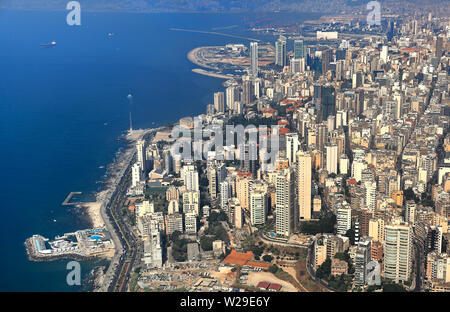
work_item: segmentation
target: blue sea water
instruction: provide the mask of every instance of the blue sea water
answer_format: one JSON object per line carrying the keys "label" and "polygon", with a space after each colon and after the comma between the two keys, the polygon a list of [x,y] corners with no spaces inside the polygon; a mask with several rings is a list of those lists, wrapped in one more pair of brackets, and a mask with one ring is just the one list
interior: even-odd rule
{"label": "blue sea water", "polygon": [[[118,139],[129,126],[127,94],[133,94],[133,124],[135,128],[153,127],[175,121],[179,118],[204,112],[207,104],[213,102],[213,92],[223,90],[221,79],[202,76],[190,71],[196,67],[187,60],[186,55],[193,48],[206,45],[223,45],[229,43],[249,43],[244,40],[205,34],[171,31],[171,27],[206,30],[232,25],[243,25],[246,18],[238,14],[144,14],[122,13],[82,13],[81,26],[67,26],[66,12],[0,11],[0,240],[2,252],[0,259],[0,291],[78,291],[83,288],[66,285],[66,265],[69,260],[41,263],[29,262],[23,243],[26,238],[37,233],[50,238],[63,233],[85,228],[89,225],[77,212],[60,205],[70,191],[82,191],[84,199],[92,199],[94,192],[100,189],[106,166],[123,143]],[[95,263],[82,262],[82,276],[86,277]],[[42,49],[40,45],[56,40],[56,47]],[[240,30],[233,28],[227,32],[234,33]]]}

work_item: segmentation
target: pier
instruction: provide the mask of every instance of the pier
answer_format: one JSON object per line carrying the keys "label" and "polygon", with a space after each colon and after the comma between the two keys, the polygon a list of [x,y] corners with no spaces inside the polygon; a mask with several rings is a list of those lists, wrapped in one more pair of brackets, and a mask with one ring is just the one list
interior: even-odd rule
{"label": "pier", "polygon": [[70,192],[68,196],[65,199],[62,204],[64,206],[78,205],[83,204],[80,202],[70,202],[73,196],[80,195],[83,193],[81,192]]}

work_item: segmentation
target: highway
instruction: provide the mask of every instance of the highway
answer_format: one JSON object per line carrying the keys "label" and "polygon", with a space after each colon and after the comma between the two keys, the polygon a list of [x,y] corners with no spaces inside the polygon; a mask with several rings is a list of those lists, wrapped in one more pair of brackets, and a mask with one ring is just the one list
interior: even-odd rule
{"label": "highway", "polygon": [[[135,262],[137,250],[136,239],[133,233],[118,215],[121,207],[126,199],[126,195],[130,181],[130,173],[133,162],[136,156],[136,151],[133,147],[131,151],[119,165],[123,166],[120,171],[107,194],[105,200],[102,201],[102,205],[100,210],[101,216],[109,233],[116,247],[116,252],[111,261],[105,276],[103,285],[95,291],[103,292],[126,291],[127,284],[130,276],[130,272]],[[146,131],[141,137],[150,132]],[[151,134],[157,130],[152,129]]]}

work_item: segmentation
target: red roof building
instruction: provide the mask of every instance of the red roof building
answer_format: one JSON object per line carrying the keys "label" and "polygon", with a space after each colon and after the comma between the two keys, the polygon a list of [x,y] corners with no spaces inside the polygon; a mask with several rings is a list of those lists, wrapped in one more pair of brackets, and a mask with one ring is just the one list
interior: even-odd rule
{"label": "red roof building", "polygon": [[281,287],[283,287],[279,284],[275,283],[271,283],[268,288],[268,289],[273,291],[277,291],[281,290]]}

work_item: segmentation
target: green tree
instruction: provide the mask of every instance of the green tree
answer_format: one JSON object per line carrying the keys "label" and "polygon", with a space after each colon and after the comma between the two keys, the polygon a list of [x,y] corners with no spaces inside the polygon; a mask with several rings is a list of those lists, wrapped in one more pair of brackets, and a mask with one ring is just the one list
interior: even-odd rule
{"label": "green tree", "polygon": [[328,279],[328,278],[331,273],[331,259],[329,258],[327,258],[318,268],[316,272],[316,277],[317,277],[321,279]]}

